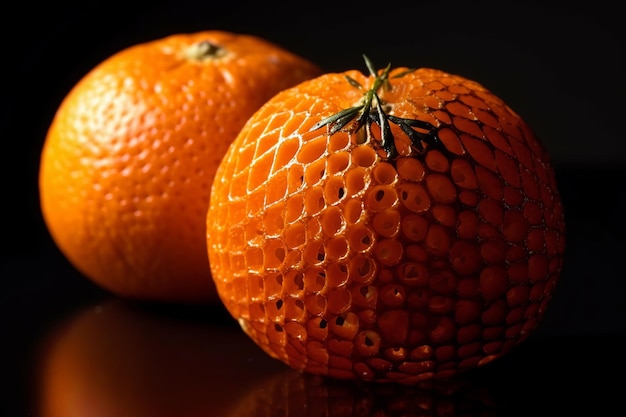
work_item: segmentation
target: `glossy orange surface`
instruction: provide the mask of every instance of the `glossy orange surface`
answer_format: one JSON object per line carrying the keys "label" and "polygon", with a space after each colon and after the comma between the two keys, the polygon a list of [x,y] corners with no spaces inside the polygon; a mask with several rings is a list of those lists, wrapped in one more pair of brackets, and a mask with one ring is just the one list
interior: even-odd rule
{"label": "glossy orange surface", "polygon": [[104,288],[122,296],[168,302],[218,302],[210,276],[204,232],[211,183],[219,161],[247,118],[275,93],[320,73],[320,69],[305,59],[259,37],[216,30],[195,32],[174,34],[120,50],[91,69],[69,92],[60,105],[48,130],[42,150],[39,183],[41,209],[47,228],[62,252],[85,276]]}
{"label": "glossy orange surface", "polygon": [[[551,298],[562,267],[564,248],[564,213],[549,156],[528,125],[512,109],[483,86],[461,76],[424,68],[408,73],[406,67],[390,71],[387,84],[377,90],[384,113],[374,113],[367,127],[357,128],[349,124],[336,133],[315,123],[343,110],[362,105],[380,79],[354,71],[324,75],[279,93],[251,117],[225,156],[216,174],[207,221],[207,241],[213,276],[222,301],[247,334],[270,355],[301,371],[338,378],[411,384],[430,379],[441,379],[486,363],[508,352],[535,329]],[[425,135],[412,142],[391,116],[419,123],[412,133]],[[384,141],[381,118],[390,117],[391,146]]]}

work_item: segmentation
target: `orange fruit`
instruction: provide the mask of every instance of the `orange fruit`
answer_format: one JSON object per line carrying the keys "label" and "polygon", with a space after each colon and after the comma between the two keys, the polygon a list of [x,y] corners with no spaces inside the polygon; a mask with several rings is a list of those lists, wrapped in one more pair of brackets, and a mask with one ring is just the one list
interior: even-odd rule
{"label": "orange fruit", "polygon": [[301,371],[338,378],[411,384],[448,377],[480,366],[508,352],[535,330],[547,307],[561,271],[565,242],[563,208],[548,153],[523,119],[494,94],[475,81],[435,69],[385,68],[377,71],[367,58],[369,75],[355,70],[321,75],[275,95],[251,117],[224,156],[214,180],[207,220],[207,240],[212,276],[225,307],[247,333],[266,353]]}
{"label": "orange fruit", "polygon": [[268,99],[281,90],[320,74],[319,67],[302,57],[255,36],[217,31],[206,31],[192,34],[178,34],[129,47],[103,61],[78,82],[61,103],[47,134],[41,156],[40,175],[40,203],[46,225],[57,246],[78,270],[105,289],[122,296],[168,302],[198,302],[217,299],[208,264],[205,236],[205,223],[211,184],[217,165],[227,148],[247,119]]}

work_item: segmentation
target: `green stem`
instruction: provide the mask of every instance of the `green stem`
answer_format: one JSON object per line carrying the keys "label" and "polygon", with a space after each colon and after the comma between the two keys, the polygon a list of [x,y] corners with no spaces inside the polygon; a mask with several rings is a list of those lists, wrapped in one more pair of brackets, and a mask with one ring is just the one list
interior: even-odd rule
{"label": "green stem", "polygon": [[196,43],[188,47],[185,51],[185,55],[188,59],[201,61],[209,58],[213,58],[221,56],[225,54],[225,49],[207,40],[205,40],[198,43]]}
{"label": "green stem", "polygon": [[[391,63],[379,74],[367,56],[363,55],[367,67],[374,80],[371,86],[364,94],[361,104],[341,111],[321,120],[312,127],[311,132],[327,125],[331,135],[341,130],[351,133],[355,133],[365,126],[367,139],[364,143],[377,141],[384,150],[388,159],[395,159],[399,155],[391,128],[390,123],[397,124],[410,140],[413,147],[420,152],[425,151],[422,142],[433,145],[440,144],[436,127],[426,122],[414,119],[401,118],[387,114],[385,110],[385,102],[380,98],[379,89],[388,90],[392,88],[389,79],[391,68]],[[378,139],[374,137],[370,128],[372,124],[377,124],[380,128],[382,136]],[[363,86],[352,78],[346,75],[347,81],[356,88],[363,90]],[[415,70],[408,70],[394,77],[399,78]],[[413,126],[427,131],[425,133],[414,130]]]}

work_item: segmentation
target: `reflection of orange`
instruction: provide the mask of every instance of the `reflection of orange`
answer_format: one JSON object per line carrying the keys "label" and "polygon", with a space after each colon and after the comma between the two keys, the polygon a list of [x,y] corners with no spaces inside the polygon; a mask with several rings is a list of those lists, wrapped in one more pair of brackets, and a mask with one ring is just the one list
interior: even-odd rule
{"label": "reflection of orange", "polygon": [[49,349],[44,355],[41,369],[42,397],[41,417],[157,417],[220,416],[255,382],[269,373],[284,369],[280,363],[267,357],[234,326],[221,326],[192,321],[117,300],[112,300],[100,306],[92,307],[79,315],[53,336]]}
{"label": "reflection of orange", "polygon": [[336,417],[443,416],[453,417],[458,416],[494,416],[501,407],[494,401],[489,390],[465,381],[457,380],[444,383],[431,383],[414,386],[387,384],[372,384],[353,381],[330,379],[315,375],[304,374],[291,370],[276,375],[256,385],[243,400],[238,408],[228,417],[311,417],[315,416]]}
{"label": "reflection of orange", "polygon": [[59,248],[82,273],[106,289],[123,296],[166,301],[217,301],[209,269],[204,232],[210,189],[216,167],[230,143],[249,116],[276,92],[319,73],[319,69],[310,62],[260,38],[218,31],[205,31],[191,34],[179,34],[133,46],[111,56],[87,74],[69,93],[60,106],[50,127],[41,157],[40,192],[42,211],[50,232]]}

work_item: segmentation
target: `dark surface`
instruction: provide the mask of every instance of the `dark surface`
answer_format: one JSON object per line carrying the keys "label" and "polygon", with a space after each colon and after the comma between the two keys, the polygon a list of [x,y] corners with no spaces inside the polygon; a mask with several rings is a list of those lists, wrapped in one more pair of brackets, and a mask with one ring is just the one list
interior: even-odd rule
{"label": "dark surface", "polygon": [[[132,344],[160,347],[145,355],[115,350],[127,342],[127,330],[111,327],[97,336],[77,339],[112,347],[126,367],[110,373],[136,392],[132,405],[153,404],[156,415],[248,415],[250,404],[266,407],[268,416],[340,415],[338,409],[348,399],[386,411],[387,415],[399,415],[403,406],[420,416],[416,396],[438,405],[424,415],[514,415],[564,415],[586,411],[595,416],[622,405],[626,345],[625,202],[626,142],[621,124],[625,113],[623,23],[616,8],[604,2],[561,8],[514,2],[435,2],[398,2],[373,5],[332,2],[311,3],[311,7],[273,3],[232,1],[218,7],[205,2],[91,1],[75,6],[61,2],[34,8],[29,2],[15,3],[5,19],[18,25],[2,25],[4,81],[0,94],[0,117],[3,241],[0,263],[0,416],[38,416],[44,392],[50,389],[42,375],[61,330],[84,314],[121,315],[134,326]],[[220,29],[261,35],[321,64],[327,70],[363,69],[361,54],[365,53],[377,64],[435,67],[477,80],[497,94],[528,121],[553,156],[567,220],[567,248],[564,271],[546,318],[537,333],[510,355],[467,377],[466,386],[455,396],[442,396],[440,392],[378,392],[368,388],[318,383],[293,374],[257,350],[222,309],[121,303],[80,276],[58,252],[46,231],[39,211],[37,185],[39,155],[48,125],[65,94],[93,66],[124,47],[177,32],[191,32],[205,29]],[[104,384],[97,393],[115,396],[121,387]],[[111,368],[91,370],[103,380]],[[195,367],[181,359],[194,354]],[[171,343],[178,338],[194,343]],[[35,13],[46,17],[34,23]],[[155,377],[146,382],[144,372]]]}

